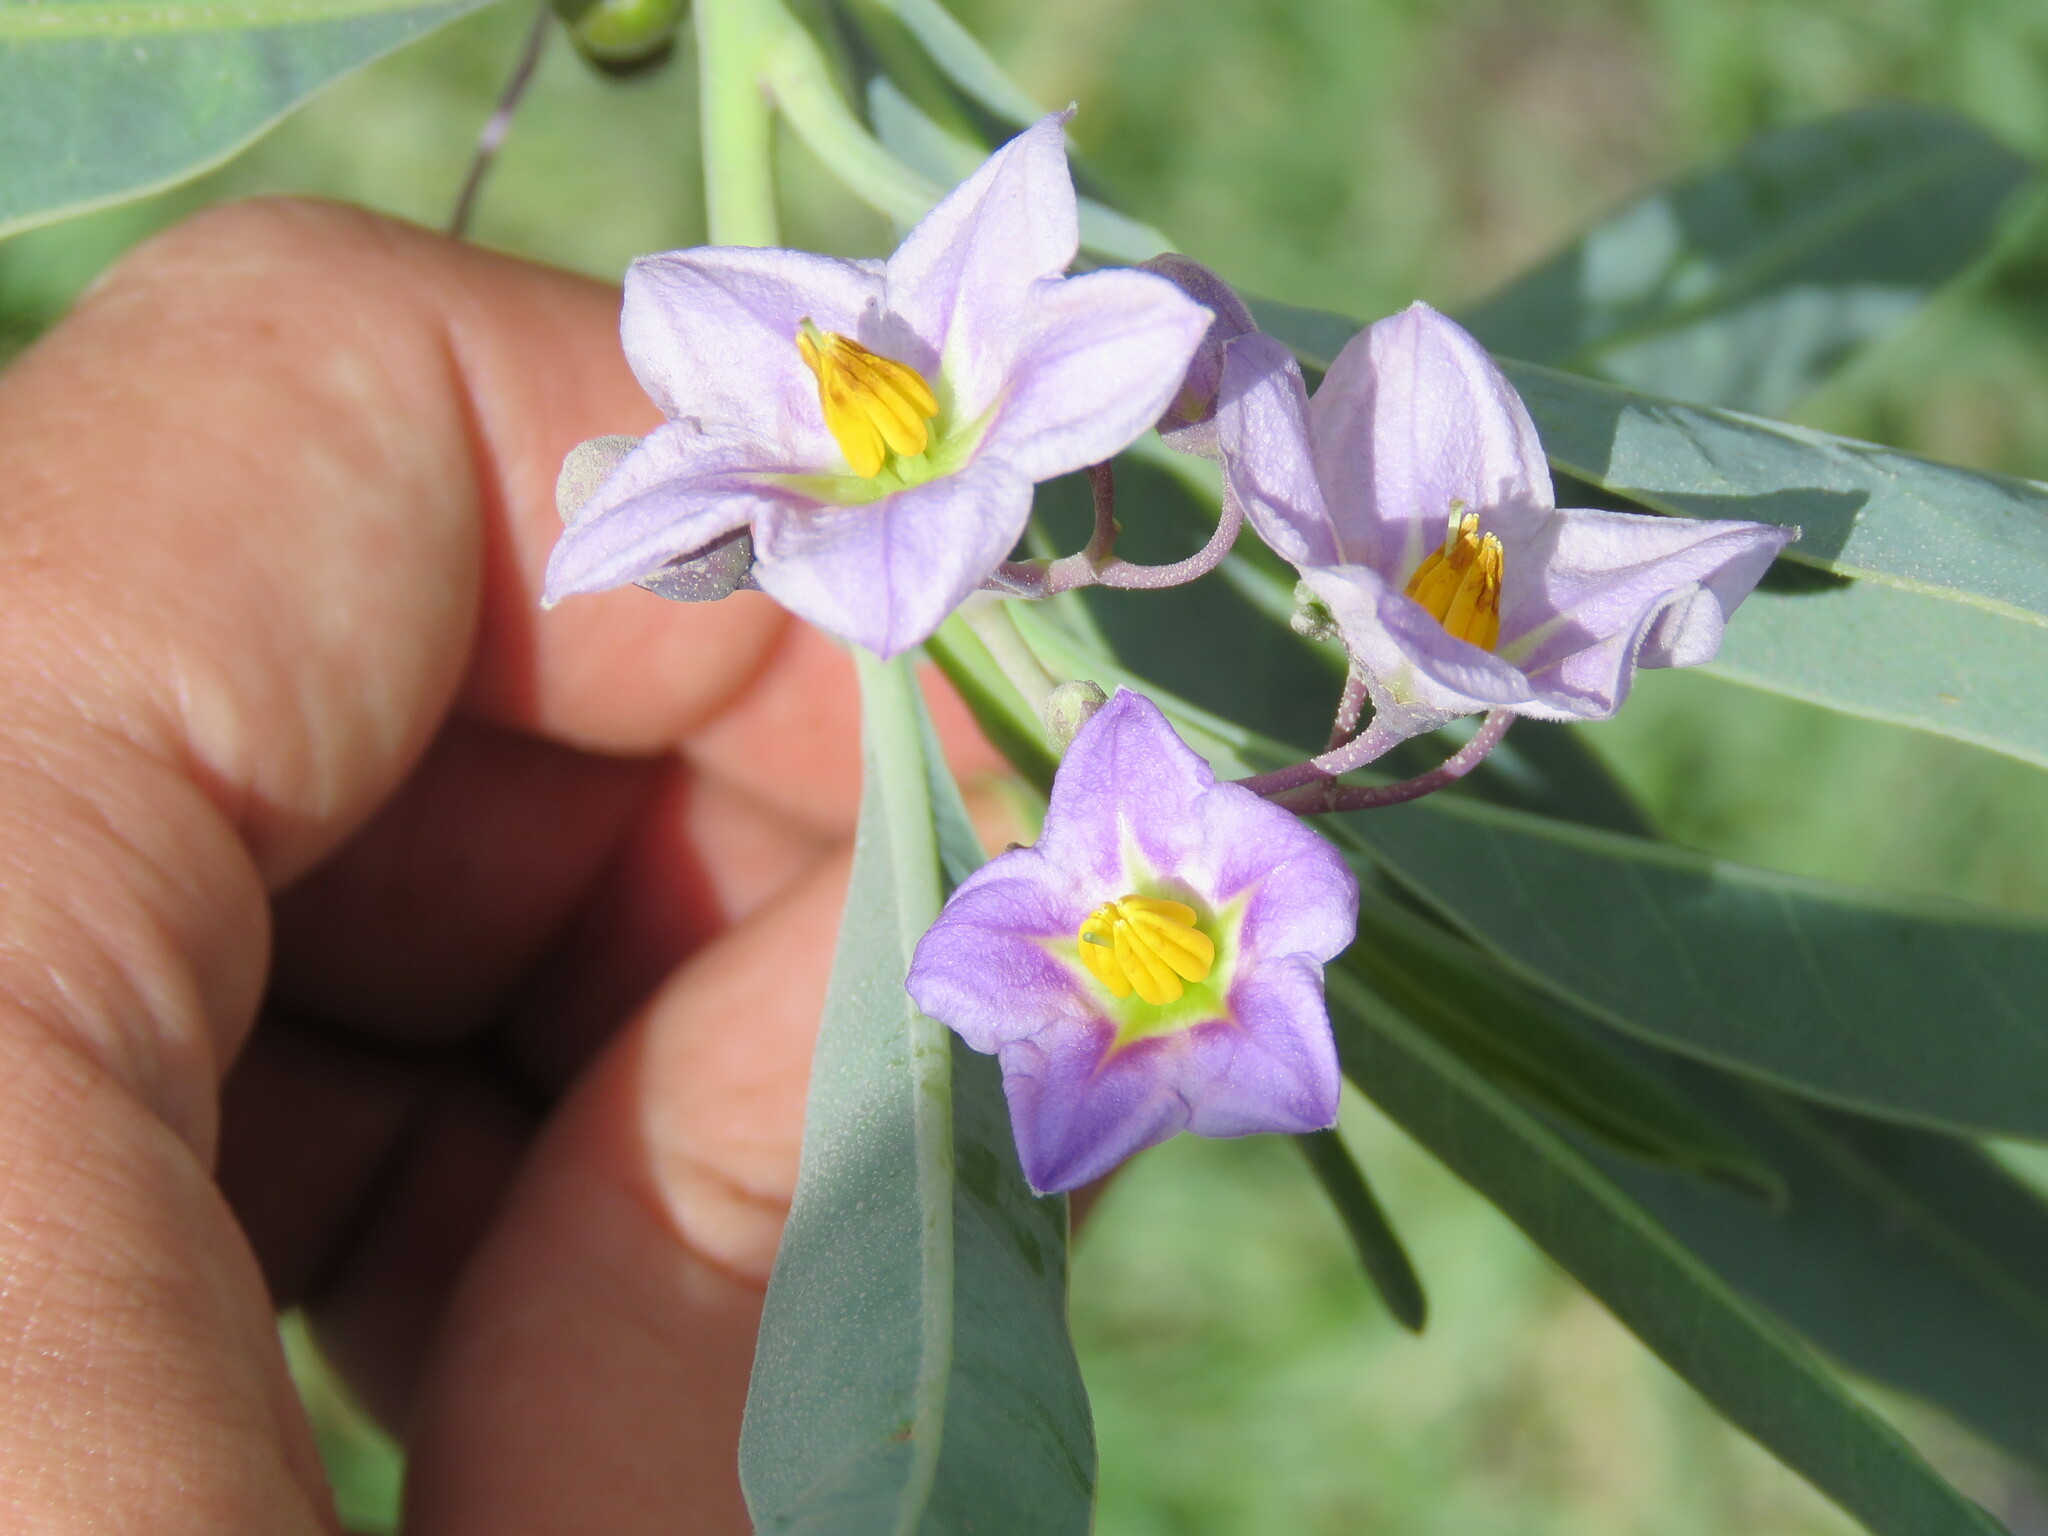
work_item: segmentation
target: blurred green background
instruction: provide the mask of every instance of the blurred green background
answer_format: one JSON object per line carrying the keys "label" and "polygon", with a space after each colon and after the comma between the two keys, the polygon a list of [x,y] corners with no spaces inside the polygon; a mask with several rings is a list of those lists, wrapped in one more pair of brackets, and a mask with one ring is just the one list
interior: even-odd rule
{"label": "blurred green background", "polygon": [[[1769,129],[1873,98],[1902,97],[1959,108],[2036,158],[2048,159],[2048,7],[2024,0],[961,0],[961,16],[1041,101],[1082,104],[1074,131],[1115,199],[1241,284],[1272,296],[1370,318],[1421,296],[1448,308],[1478,298],[1626,196]],[[1411,1340],[1380,1314],[1296,1156],[1286,1144],[1177,1142],[1148,1157],[1111,1191],[1079,1247],[1074,1321],[1100,1424],[1104,1536],[1258,1536],[1395,1531],[1407,1536],[1787,1536],[1851,1530],[1849,1523],[1714,1417],[1490,1210],[1361,1103],[1345,1125],[1416,1255],[1434,1304],[1428,1336]],[[1694,674],[1650,673],[1621,717],[1586,734],[1673,838],[1781,869],[2048,912],[2048,780],[2038,770],[1956,744],[1838,716]],[[342,83],[229,167],[177,192],[0,243],[0,355],[27,342],[123,248],[202,202],[264,190],[316,191],[440,224],[530,12],[500,5]],[[701,239],[692,64],[687,44],[667,71],[623,86],[600,80],[560,45],[552,49],[485,196],[475,234],[485,242],[608,277],[635,254]],[[2019,221],[1998,257],[1801,407],[1799,420],[1980,466],[2048,477],[2048,224]],[[353,1415],[295,1328],[287,1332],[349,1519],[361,1530],[390,1529],[397,1470],[387,1441]],[[886,250],[892,232],[834,186],[799,147],[783,146],[789,243],[857,254]],[[1928,1413],[1888,1401],[1941,1466],[2021,1533],[2048,1530],[2040,1489]]]}

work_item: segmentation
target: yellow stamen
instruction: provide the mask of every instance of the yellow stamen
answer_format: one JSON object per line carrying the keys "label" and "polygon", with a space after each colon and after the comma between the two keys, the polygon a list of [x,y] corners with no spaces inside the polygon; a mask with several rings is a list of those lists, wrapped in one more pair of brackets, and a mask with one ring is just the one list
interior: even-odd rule
{"label": "yellow stamen", "polygon": [[1143,1002],[1159,1007],[1181,999],[1185,983],[1206,981],[1215,962],[1215,944],[1195,927],[1198,916],[1192,907],[1170,900],[1131,895],[1096,908],[1078,929],[1078,948],[1082,961],[1118,1000],[1136,993]]}
{"label": "yellow stamen", "polygon": [[827,426],[856,475],[871,479],[880,473],[889,451],[906,458],[924,454],[930,440],[927,422],[938,414],[938,402],[921,373],[906,364],[874,353],[843,334],[822,332],[811,320],[802,320],[795,342],[800,354],[818,380],[820,402]]}
{"label": "yellow stamen", "polygon": [[1480,533],[1478,514],[1464,512],[1461,503],[1453,503],[1443,547],[1427,556],[1408,581],[1405,590],[1454,636],[1491,652],[1498,642],[1500,626],[1499,610],[1505,553],[1497,535]]}

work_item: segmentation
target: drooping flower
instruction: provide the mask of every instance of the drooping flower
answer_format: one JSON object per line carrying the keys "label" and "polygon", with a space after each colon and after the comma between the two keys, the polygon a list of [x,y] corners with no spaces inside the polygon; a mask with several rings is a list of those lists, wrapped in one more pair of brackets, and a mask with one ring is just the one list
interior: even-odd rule
{"label": "drooping flower", "polygon": [[1687,666],[1712,659],[1728,618],[1797,531],[1773,525],[1558,508],[1540,439],[1514,388],[1471,334],[1426,305],[1418,304],[1357,334],[1341,351],[1311,401],[1293,356],[1276,339],[1254,332],[1227,341],[1215,411],[1214,444],[1228,485],[1263,539],[1300,570],[1305,586],[1326,606],[1368,688],[1382,740],[1417,735],[1462,715],[1502,709],[1550,720],[1602,720],[1620,707],[1638,666]]}
{"label": "drooping flower", "polygon": [[818,627],[889,656],[918,643],[1009,554],[1028,520],[1034,483],[1107,459],[1149,428],[1173,397],[1211,317],[1167,280],[1124,268],[1062,277],[1078,248],[1076,206],[1058,113],[1010,141],[928,215],[884,264],[762,248],[699,248],[639,259],[626,276],[621,335],[629,363],[668,420],[613,472],[558,543],[548,568],[545,601],[634,582],[745,527],[751,532],[754,583]]}
{"label": "drooping flower", "polygon": [[1322,990],[1322,970],[1353,938],[1358,887],[1332,845],[1289,813],[1214,775],[1146,698],[1121,689],[1077,734],[1056,776],[1040,841],[1001,855],[964,881],[918,946],[906,985],[920,1008],[958,1032],[973,1049],[998,1054],[1024,1169],[1034,1189],[1062,1191],[1100,1176],[1128,1156],[1186,1129],[1211,1137],[1328,1128],[1336,1118],[1340,1080]]}

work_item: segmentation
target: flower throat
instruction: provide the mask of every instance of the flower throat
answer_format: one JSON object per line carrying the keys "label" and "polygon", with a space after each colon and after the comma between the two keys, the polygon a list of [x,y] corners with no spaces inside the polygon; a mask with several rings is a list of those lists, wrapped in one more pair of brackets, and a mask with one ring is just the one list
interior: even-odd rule
{"label": "flower throat", "polygon": [[1206,981],[1215,963],[1215,945],[1196,926],[1196,910],[1183,903],[1133,894],[1097,907],[1082,923],[1077,936],[1080,957],[1091,973],[1119,1000],[1135,994],[1148,1005],[1163,1006],[1180,1000],[1187,984]]}
{"label": "flower throat", "polygon": [[939,413],[937,400],[922,374],[904,363],[875,354],[843,334],[822,332],[808,317],[801,322],[795,341],[801,357],[816,377],[825,423],[856,475],[871,480],[881,473],[889,453],[912,459],[924,454],[930,442],[929,421]]}
{"label": "flower throat", "polygon": [[1500,628],[1499,611],[1505,552],[1497,535],[1479,533],[1479,515],[1464,511],[1462,502],[1453,501],[1444,543],[1420,564],[1406,585],[1405,594],[1419,602],[1452,636],[1491,652],[1497,646]]}

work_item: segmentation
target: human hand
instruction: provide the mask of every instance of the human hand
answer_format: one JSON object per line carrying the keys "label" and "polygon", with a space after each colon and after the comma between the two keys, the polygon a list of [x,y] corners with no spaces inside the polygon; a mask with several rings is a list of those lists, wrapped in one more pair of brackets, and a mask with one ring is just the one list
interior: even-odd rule
{"label": "human hand", "polygon": [[[833,944],[859,777],[848,660],[757,595],[686,608],[632,590],[537,612],[558,464],[575,441],[656,423],[618,354],[613,292],[332,206],[263,203],[215,211],[144,248],[0,380],[0,1364],[0,1512],[9,1531],[330,1532],[323,1475],[279,1356],[272,1309],[303,1301],[327,1350],[410,1447],[410,1529],[426,1536],[745,1531],[733,1454],[759,1304],[794,1175],[808,1055]],[[959,763],[994,766],[956,708],[940,724]]]}

